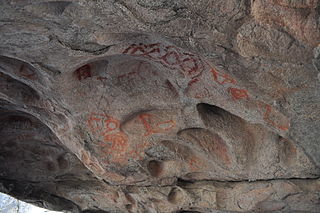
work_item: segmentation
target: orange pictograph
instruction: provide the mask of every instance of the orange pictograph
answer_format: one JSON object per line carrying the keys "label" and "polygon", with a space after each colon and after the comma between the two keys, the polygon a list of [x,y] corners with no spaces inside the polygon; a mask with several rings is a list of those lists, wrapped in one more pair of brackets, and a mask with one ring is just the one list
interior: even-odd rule
{"label": "orange pictograph", "polygon": [[106,114],[92,113],[91,114],[88,120],[88,126],[91,131],[95,134],[99,136],[103,136],[103,143],[100,144],[103,149],[103,151],[108,153],[111,154],[112,152],[119,153],[124,153],[128,150],[129,146],[128,140],[128,136],[120,130],[120,121]]}
{"label": "orange pictograph", "polygon": [[[102,158],[105,164],[115,163],[123,165],[127,163],[129,159],[136,160],[142,160],[145,155],[144,152],[145,149],[151,145],[148,141],[130,143],[129,138],[127,134],[120,130],[120,121],[109,115],[102,113],[91,113],[87,121],[88,126],[92,133],[98,137],[103,138],[99,142],[100,152],[107,156]],[[148,136],[155,133],[164,133],[170,130],[175,126],[175,122],[173,120],[154,122],[154,114],[144,113],[139,116],[139,119],[142,123],[145,128],[146,132],[144,136]]]}
{"label": "orange pictograph", "polygon": [[128,149],[129,148],[128,139],[127,135],[122,132],[119,132],[111,134],[106,134],[104,137],[104,141],[108,143],[108,142],[111,143],[111,147],[109,148],[113,151],[120,152],[126,152]]}
{"label": "orange pictograph", "polygon": [[176,125],[174,120],[170,120],[159,122],[154,122],[152,118],[153,118],[153,115],[148,113],[144,113],[139,115],[139,119],[140,119],[144,126],[146,131],[144,135],[147,136],[157,133],[164,133],[169,131],[173,128],[176,126],[174,125]]}
{"label": "orange pictograph", "polygon": [[288,125],[287,121],[285,125],[277,124],[277,122],[275,122],[275,121],[271,119],[271,115],[274,111],[271,106],[272,105],[266,104],[264,104],[264,108],[261,104],[258,105],[263,108],[265,109],[264,114],[263,119],[268,123],[276,128],[281,130],[286,131],[289,129],[289,123]]}
{"label": "orange pictograph", "polygon": [[120,121],[108,115],[99,113],[91,113],[87,122],[89,127],[93,133],[99,133],[100,135],[104,135],[109,132],[118,129],[120,126]]}
{"label": "orange pictograph", "polygon": [[248,93],[245,89],[241,89],[229,87],[228,90],[234,100],[244,99],[248,99],[249,97]]}

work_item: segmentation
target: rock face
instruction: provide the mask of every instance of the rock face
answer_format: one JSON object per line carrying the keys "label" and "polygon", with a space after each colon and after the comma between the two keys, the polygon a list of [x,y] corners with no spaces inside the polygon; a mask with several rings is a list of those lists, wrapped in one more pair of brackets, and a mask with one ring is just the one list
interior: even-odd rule
{"label": "rock face", "polygon": [[41,0],[1,0],[0,8],[0,191],[46,208],[80,213],[101,212],[257,212],[319,212],[320,202],[320,6],[319,0],[185,0],[130,0],[61,1]]}

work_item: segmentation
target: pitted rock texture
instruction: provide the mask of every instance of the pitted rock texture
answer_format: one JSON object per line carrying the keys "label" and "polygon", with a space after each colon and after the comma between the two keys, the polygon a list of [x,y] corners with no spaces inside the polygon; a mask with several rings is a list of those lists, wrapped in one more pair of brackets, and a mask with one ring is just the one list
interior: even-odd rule
{"label": "pitted rock texture", "polygon": [[320,2],[316,0],[200,0],[196,1],[164,0],[130,0],[61,1],[41,0],[30,1],[18,0],[1,0],[0,8],[0,191],[50,209],[80,213],[101,212],[282,212],[319,212],[320,206],[320,73]]}

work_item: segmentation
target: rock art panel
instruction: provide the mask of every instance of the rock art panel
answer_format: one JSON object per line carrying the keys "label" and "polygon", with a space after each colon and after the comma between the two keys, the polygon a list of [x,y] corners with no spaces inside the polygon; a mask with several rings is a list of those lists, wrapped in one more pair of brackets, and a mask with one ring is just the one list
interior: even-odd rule
{"label": "rock art panel", "polygon": [[319,124],[319,77],[317,64],[319,40],[319,0],[274,0],[152,1],[148,0],[116,1],[42,1],[2,0],[0,6],[0,190],[21,199],[54,209],[80,213],[101,212],[217,212],[319,212],[319,166],[317,161]]}

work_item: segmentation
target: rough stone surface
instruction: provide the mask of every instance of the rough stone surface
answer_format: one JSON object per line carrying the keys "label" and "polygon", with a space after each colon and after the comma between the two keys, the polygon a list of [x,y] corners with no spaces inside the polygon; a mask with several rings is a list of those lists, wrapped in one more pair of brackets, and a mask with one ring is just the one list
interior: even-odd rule
{"label": "rough stone surface", "polygon": [[319,212],[320,200],[320,0],[158,0],[92,0],[56,0],[1,0],[0,8],[0,191],[46,208],[80,213],[121,212],[304,212]]}

